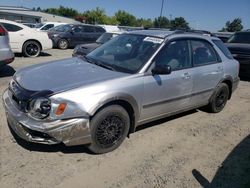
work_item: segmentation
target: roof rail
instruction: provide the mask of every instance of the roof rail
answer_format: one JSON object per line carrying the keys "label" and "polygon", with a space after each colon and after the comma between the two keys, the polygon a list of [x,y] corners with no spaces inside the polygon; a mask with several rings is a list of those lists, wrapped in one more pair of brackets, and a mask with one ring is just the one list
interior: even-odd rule
{"label": "roof rail", "polygon": [[176,29],[178,30],[174,30],[174,34],[186,34],[184,33],[189,34],[196,34],[201,35],[212,36],[216,36],[214,34],[208,31],[204,30],[190,30],[180,29]]}

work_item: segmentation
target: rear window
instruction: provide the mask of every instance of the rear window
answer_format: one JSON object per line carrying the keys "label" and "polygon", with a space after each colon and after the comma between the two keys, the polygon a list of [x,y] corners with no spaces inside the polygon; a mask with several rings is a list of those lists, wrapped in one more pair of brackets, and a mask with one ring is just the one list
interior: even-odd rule
{"label": "rear window", "polygon": [[233,57],[230,51],[229,50],[221,40],[213,40],[214,44],[220,49],[227,58],[232,59],[233,59]]}
{"label": "rear window", "polygon": [[7,31],[12,32],[18,32],[16,31],[22,30],[22,28],[16,25],[5,23],[1,23],[5,28]]}

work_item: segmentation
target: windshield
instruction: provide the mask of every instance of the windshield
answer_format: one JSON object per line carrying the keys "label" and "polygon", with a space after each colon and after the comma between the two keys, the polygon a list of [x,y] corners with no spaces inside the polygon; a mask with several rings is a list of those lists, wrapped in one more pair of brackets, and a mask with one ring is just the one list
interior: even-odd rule
{"label": "windshield", "polygon": [[116,36],[118,36],[118,34],[110,33],[105,33],[101,35],[96,41],[98,43],[103,44],[110,40],[112,38]]}
{"label": "windshield", "polygon": [[240,33],[236,33],[233,35],[228,39],[228,43],[243,43],[250,44],[250,32],[244,32]]}
{"label": "windshield", "polygon": [[53,28],[49,29],[49,31],[64,32],[70,31],[72,28],[70,25],[60,25],[58,26],[57,26]]}
{"label": "windshield", "polygon": [[127,34],[123,34],[114,38],[98,48],[90,53],[86,57],[94,61],[113,68],[114,70],[127,73],[134,73],[138,72],[154,53],[158,48],[164,39],[153,37],[149,37],[141,35]]}

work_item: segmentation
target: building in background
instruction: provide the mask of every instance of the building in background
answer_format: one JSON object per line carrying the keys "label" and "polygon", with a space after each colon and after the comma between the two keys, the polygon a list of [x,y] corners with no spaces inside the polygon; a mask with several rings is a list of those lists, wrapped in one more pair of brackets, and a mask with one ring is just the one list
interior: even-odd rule
{"label": "building in background", "polygon": [[60,22],[72,24],[78,22],[73,19],[61,16],[59,16],[47,13],[37,11],[33,11],[33,10],[28,8],[22,7],[4,6],[0,6],[0,19],[5,19],[18,22],[25,23],[32,23],[51,22]]}

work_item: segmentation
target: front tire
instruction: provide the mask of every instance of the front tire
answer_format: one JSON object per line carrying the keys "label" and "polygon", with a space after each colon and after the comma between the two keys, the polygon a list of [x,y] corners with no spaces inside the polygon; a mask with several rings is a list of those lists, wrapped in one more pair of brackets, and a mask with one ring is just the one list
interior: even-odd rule
{"label": "front tire", "polygon": [[41,47],[39,43],[35,41],[28,41],[24,43],[22,51],[24,56],[27,57],[35,57],[39,56],[41,51]]}
{"label": "front tire", "polygon": [[210,102],[207,107],[208,111],[213,113],[217,113],[223,110],[228,100],[229,96],[229,88],[227,84],[223,83],[220,83],[217,88],[210,101]]}
{"label": "front tire", "polygon": [[69,46],[69,42],[65,39],[60,39],[58,42],[58,48],[64,50],[66,50]]}
{"label": "front tire", "polygon": [[92,142],[88,147],[91,152],[98,154],[106,153],[114,150],[119,147],[124,140],[128,134],[129,129],[130,125],[130,119],[128,114],[126,110],[122,107],[118,105],[112,105],[103,109],[96,114],[92,119],[90,123],[91,134]]}

